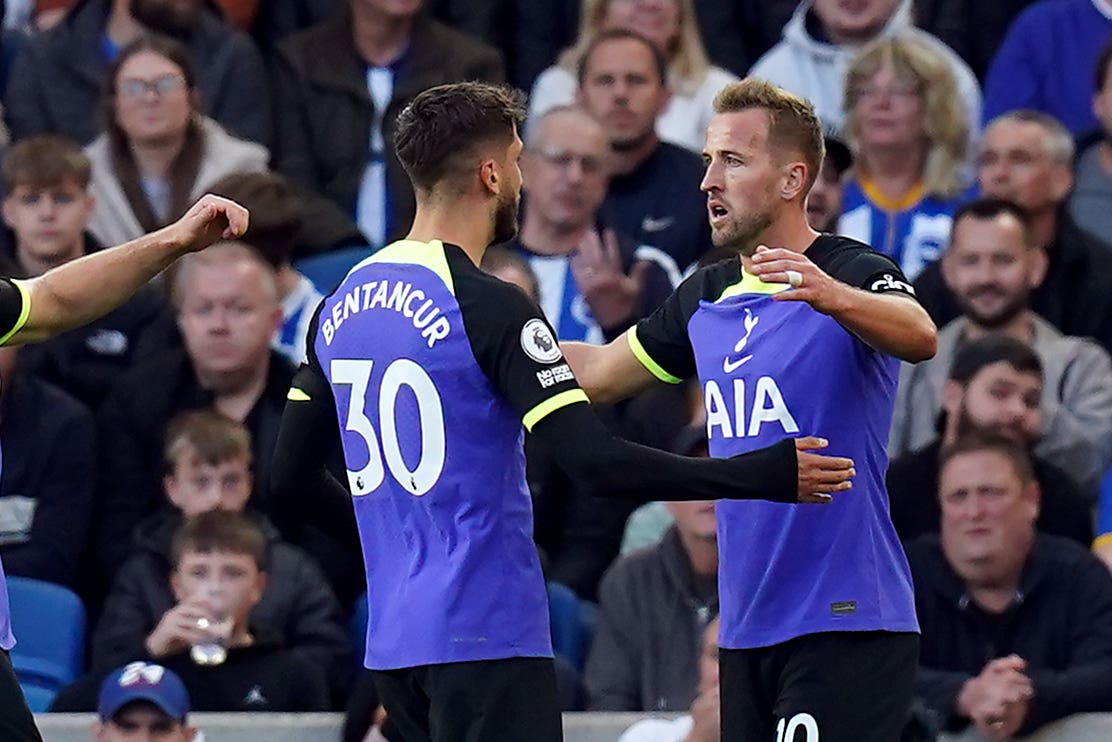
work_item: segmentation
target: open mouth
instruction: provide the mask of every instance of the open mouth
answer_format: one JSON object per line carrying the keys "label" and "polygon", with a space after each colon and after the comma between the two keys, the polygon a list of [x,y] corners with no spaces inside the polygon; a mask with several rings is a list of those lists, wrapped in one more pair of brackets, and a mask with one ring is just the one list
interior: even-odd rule
{"label": "open mouth", "polygon": [[715,219],[723,218],[728,215],[728,210],[722,205],[713,203],[708,206],[708,210],[711,217]]}

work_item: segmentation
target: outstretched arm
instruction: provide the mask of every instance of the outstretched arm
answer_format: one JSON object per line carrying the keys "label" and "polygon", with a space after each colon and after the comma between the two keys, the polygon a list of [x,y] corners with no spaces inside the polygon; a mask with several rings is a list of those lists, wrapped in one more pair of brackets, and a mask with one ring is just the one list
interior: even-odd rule
{"label": "outstretched arm", "polygon": [[823,503],[830,501],[830,494],[849,489],[854,472],[852,460],[808,452],[826,447],[826,441],[816,438],[787,439],[771,446],[725,459],[684,457],[632,443],[611,434],[586,403],[561,407],[538,421],[531,431],[545,443],[560,466],[595,495],[625,499],[674,501],[720,499],[761,499],[780,502]]}
{"label": "outstretched arm", "polygon": [[593,403],[608,404],[622,400],[651,387],[657,380],[634,355],[627,336],[624,334],[606,345],[596,345],[580,342],[562,342],[561,346],[567,361],[584,391]]}
{"label": "outstretched arm", "polygon": [[126,301],[148,281],[184,254],[201,249],[221,239],[235,239],[247,229],[248,212],[236,203],[216,196],[206,195],[175,223],[125,244],[97,252],[53,269],[34,279],[14,282],[22,298],[17,318],[0,337],[0,344],[20,344],[37,342],[97,319]]}

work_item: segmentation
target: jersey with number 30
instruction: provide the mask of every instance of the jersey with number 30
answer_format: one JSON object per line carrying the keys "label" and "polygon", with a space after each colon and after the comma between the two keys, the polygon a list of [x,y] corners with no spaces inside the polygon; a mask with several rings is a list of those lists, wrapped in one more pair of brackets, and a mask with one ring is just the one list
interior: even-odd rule
{"label": "jersey with number 30", "polygon": [[546,596],[532,532],[531,502],[525,479],[523,431],[560,407],[585,400],[539,308],[517,288],[484,274],[455,245],[404,241],[391,244],[357,266],[322,304],[309,337],[310,361],[329,381],[341,426],[344,452],[366,567],[369,617],[366,666],[379,669],[524,656],[551,656]]}

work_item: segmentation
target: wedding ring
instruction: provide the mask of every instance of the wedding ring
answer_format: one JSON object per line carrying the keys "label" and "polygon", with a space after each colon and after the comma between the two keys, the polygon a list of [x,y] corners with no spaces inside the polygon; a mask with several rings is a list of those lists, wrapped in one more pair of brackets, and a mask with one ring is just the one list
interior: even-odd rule
{"label": "wedding ring", "polygon": [[797,271],[791,270],[787,270],[786,275],[789,283],[792,287],[797,288],[801,287],[803,284],[803,274]]}

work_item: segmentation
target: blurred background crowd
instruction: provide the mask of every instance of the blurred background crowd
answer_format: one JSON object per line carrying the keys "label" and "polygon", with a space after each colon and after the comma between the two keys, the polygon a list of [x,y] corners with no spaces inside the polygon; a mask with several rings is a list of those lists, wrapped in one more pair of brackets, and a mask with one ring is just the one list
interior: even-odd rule
{"label": "blurred background crowd", "polygon": [[[996,683],[1028,681],[1036,691],[1007,731],[1024,733],[1068,714],[1112,708],[1112,0],[132,0],[5,0],[0,44],[2,271],[22,278],[169,224],[205,191],[225,195],[251,208],[252,224],[244,239],[189,257],[110,316],[52,341],[0,352],[0,557],[12,581],[17,633],[34,637],[48,582],[76,594],[75,646],[65,672],[20,674],[38,709],[93,710],[100,680],[129,661],[161,662],[179,673],[199,710],[351,710],[348,738],[390,734],[360,667],[365,583],[354,521],[326,534],[266,502],[268,467],[283,406],[314,309],[350,266],[408,231],[414,196],[392,148],[394,117],[416,93],[435,84],[471,79],[510,83],[529,92],[520,235],[489,252],[483,268],[532,295],[563,339],[607,342],[653,311],[690,270],[723,257],[709,243],[700,151],[713,97],[725,84],[748,75],[765,78],[812,101],[827,132],[827,157],[808,205],[813,227],[857,238],[896,259],[940,328],[937,357],[903,369],[889,446],[892,516],[912,562],[923,635],[920,687],[925,724],[957,730]],[[630,729],[629,740],[716,740],[714,647],[703,639],[717,612],[715,515],[712,503],[630,504],[585,496],[536,442],[526,441],[537,545],[546,568],[565,708],[688,713],[683,728]],[[599,410],[613,429],[638,442],[691,455],[706,455],[705,413],[698,385],[684,385]],[[209,667],[190,656],[199,601],[207,589],[227,598],[234,627],[226,661]]]}

